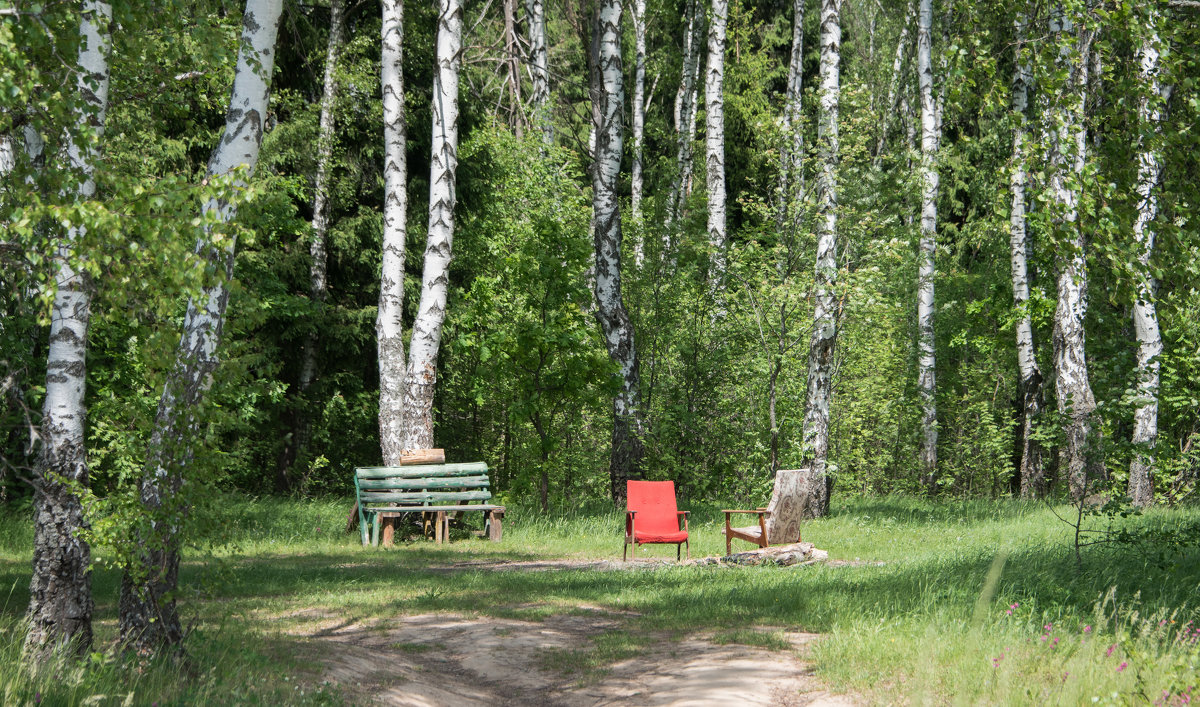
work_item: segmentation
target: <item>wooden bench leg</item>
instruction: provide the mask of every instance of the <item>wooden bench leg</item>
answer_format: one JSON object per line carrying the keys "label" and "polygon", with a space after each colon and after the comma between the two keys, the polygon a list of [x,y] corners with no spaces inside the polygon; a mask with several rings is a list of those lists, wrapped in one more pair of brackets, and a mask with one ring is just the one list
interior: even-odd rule
{"label": "wooden bench leg", "polygon": [[503,512],[493,510],[488,512],[487,521],[487,535],[489,540],[494,541],[500,541],[502,537],[502,524]]}
{"label": "wooden bench leg", "polygon": [[395,517],[388,517],[383,519],[382,524],[381,546],[393,546],[395,529],[398,519]]}
{"label": "wooden bench leg", "polygon": [[380,514],[376,513],[373,517],[372,522],[372,537],[371,544],[377,546],[379,542],[380,520]]}

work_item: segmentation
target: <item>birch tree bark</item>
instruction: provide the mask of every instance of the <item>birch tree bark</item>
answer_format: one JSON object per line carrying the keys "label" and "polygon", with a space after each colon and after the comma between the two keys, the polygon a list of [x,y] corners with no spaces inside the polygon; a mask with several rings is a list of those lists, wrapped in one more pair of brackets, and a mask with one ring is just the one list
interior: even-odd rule
{"label": "birch tree bark", "polygon": [[1154,225],[1157,214],[1157,192],[1161,176],[1162,162],[1156,139],[1160,133],[1165,103],[1172,89],[1162,85],[1159,78],[1160,42],[1157,29],[1161,16],[1155,4],[1149,3],[1147,20],[1138,54],[1141,89],[1138,111],[1139,132],[1137,193],[1138,211],[1133,227],[1135,241],[1140,247],[1138,257],[1140,267],[1137,297],[1133,312],[1133,321],[1138,343],[1136,385],[1138,405],[1135,411],[1132,441],[1136,449],[1130,467],[1127,493],[1135,507],[1151,506],[1154,499],[1152,480],[1153,452],[1157,437],[1157,422],[1160,357],[1163,349],[1156,308],[1157,282],[1150,267],[1156,235]]}
{"label": "birch tree bark", "polygon": [[542,132],[544,144],[548,147],[553,144],[553,124],[549,110],[549,76],[545,8],[543,0],[525,0],[530,46],[532,97],[535,123]]}
{"label": "birch tree bark", "polygon": [[623,92],[620,37],[621,0],[598,0],[593,20],[591,76],[592,114],[596,142],[592,174],[593,192],[593,236],[595,269],[594,292],[597,308],[596,312],[610,357],[618,364],[621,375],[621,387],[614,397],[610,465],[610,494],[618,506],[624,503],[627,480],[639,473],[642,455],[639,378],[639,366],[633,328],[623,302],[621,290],[621,246],[622,236],[618,187],[623,141]]}
{"label": "birch tree bark", "polygon": [[783,118],[779,168],[779,201],[777,208],[776,225],[780,234],[793,232],[795,225],[791,216],[803,184],[803,137],[802,114],[803,86],[803,29],[805,0],[793,0],[793,31]]}
{"label": "birch tree bark", "polygon": [[409,449],[432,448],[434,444],[432,410],[437,377],[437,359],[447,303],[449,269],[454,231],[455,175],[457,163],[459,76],[462,59],[463,10],[461,0],[439,0],[438,30],[436,44],[436,65],[433,78],[431,163],[429,219],[421,298],[413,326],[408,367],[404,387],[404,446]]}
{"label": "birch tree bark", "polygon": [[[25,648],[38,654],[65,643],[73,653],[84,654],[91,648],[93,600],[91,591],[90,546],[77,533],[87,526],[81,502],[69,484],[88,485],[85,431],[86,350],[90,317],[91,281],[82,269],[74,246],[85,233],[84,226],[72,225],[55,250],[56,290],[52,307],[42,428],[43,444],[34,484],[34,545]],[[76,195],[80,202],[95,196],[96,145],[104,129],[109,93],[109,55],[111,44],[112,5],[98,0],[83,0],[81,13],[77,84],[82,100],[75,116],[76,132],[68,137],[67,155],[72,169],[80,179]]]}
{"label": "birch tree bark", "polygon": [[1086,494],[1091,436],[1091,415],[1097,405],[1090,387],[1085,345],[1084,319],[1087,307],[1087,274],[1084,238],[1078,223],[1079,190],[1086,162],[1086,127],[1084,122],[1088,76],[1088,46],[1091,35],[1077,29],[1061,6],[1052,11],[1050,29],[1059,46],[1055,64],[1067,77],[1067,86],[1050,112],[1051,140],[1049,188],[1059,244],[1057,294],[1053,333],[1056,403],[1058,412],[1063,416],[1065,441],[1060,450],[1060,471],[1065,474],[1071,496],[1077,499]]}
{"label": "birch tree bark", "polygon": [[[344,0],[330,0],[330,24],[320,108],[316,171],[314,182],[312,233],[310,247],[310,299],[322,309],[327,296],[327,239],[329,220],[329,178],[334,142],[334,105],[338,91],[336,67],[344,39]],[[297,457],[301,456],[306,448],[311,427],[305,412],[299,412],[293,440],[285,446],[285,454],[279,465],[276,481],[276,491],[287,491],[292,484],[287,471]],[[319,336],[316,327],[306,338],[297,389],[301,400],[310,387],[316,375]]]}
{"label": "birch tree bark", "polygon": [[726,216],[725,145],[723,86],[728,0],[712,0],[708,45],[708,52],[705,89],[706,111],[706,164],[708,211],[707,232],[712,255],[709,277],[714,289],[719,288],[725,274]]}
{"label": "birch tree bark", "polygon": [[922,204],[918,266],[917,305],[918,345],[918,387],[923,406],[921,462],[924,484],[928,493],[936,491],[937,442],[938,436],[935,389],[936,385],[934,325],[934,290],[938,187],[937,155],[940,141],[940,126],[933,94],[933,74],[931,48],[932,0],[921,0],[919,5],[917,41],[918,71],[922,132]]}
{"label": "birch tree bark", "polygon": [[807,516],[818,517],[828,513],[831,480],[825,472],[829,443],[829,425],[835,343],[837,334],[838,306],[835,293],[837,270],[837,183],[839,158],[838,121],[840,80],[841,0],[820,0],[820,85],[818,135],[818,149],[821,166],[817,184],[818,207],[817,224],[818,237],[815,270],[815,300],[814,323],[808,358],[808,375],[803,424],[804,460],[811,472],[810,483],[806,486],[809,497],[803,501]]}
{"label": "birch tree bark", "polygon": [[403,332],[403,314],[407,207],[406,122],[402,65],[404,0],[384,0],[382,7],[381,43],[382,47],[381,81],[384,122],[384,191],[382,257],[380,280],[380,296],[376,320],[377,354],[380,378],[379,428],[383,463],[389,466],[399,465],[404,449],[404,382],[407,370]]}
{"label": "birch tree bark", "polygon": [[698,97],[697,92],[700,46],[703,24],[698,0],[687,0],[687,27],[684,37],[681,83],[676,95],[674,115],[676,127],[677,145],[676,173],[669,192],[666,219],[666,237],[670,238],[671,229],[682,215],[683,205],[692,189],[693,147]]}
{"label": "birch tree bark", "polygon": [[[646,27],[645,22],[646,0],[634,0],[632,16],[635,39],[635,58],[634,89],[631,111],[632,131],[631,208],[634,221],[640,224],[642,219],[644,127],[645,123],[645,74],[646,52]],[[636,258],[639,265],[643,261],[644,255],[643,243],[640,239],[636,246]]]}
{"label": "birch tree bark", "polygon": [[[184,471],[194,458],[198,421],[196,410],[210,386],[225,319],[236,244],[231,236],[221,243],[205,238],[196,247],[217,274],[216,281],[204,287],[198,299],[189,301],[184,320],[182,338],[159,403],[140,491],[141,503],[150,517],[151,536],[139,538],[140,555],[124,573],[119,600],[119,641],[144,653],[181,644],[183,635],[173,595],[178,583],[180,538],[179,527],[185,501],[179,498]],[[247,0],[238,56],[224,132],[208,163],[208,176],[235,174],[238,169],[248,170],[236,176],[243,182],[257,163],[267,110],[282,0]],[[226,224],[236,216],[236,203],[212,200],[203,206],[204,216]]]}
{"label": "birch tree bark", "polygon": [[1010,261],[1014,308],[1017,312],[1016,331],[1016,351],[1020,378],[1019,391],[1021,398],[1021,442],[1020,493],[1023,498],[1041,498],[1047,491],[1042,446],[1033,436],[1034,425],[1041,410],[1043,377],[1036,359],[1029,300],[1030,296],[1027,261],[1028,244],[1026,211],[1027,155],[1026,149],[1028,97],[1030,70],[1025,51],[1026,18],[1022,15],[1015,21],[1016,54],[1017,58],[1013,79],[1011,107],[1014,121],[1012,167],[1010,180],[1011,198],[1010,223]]}

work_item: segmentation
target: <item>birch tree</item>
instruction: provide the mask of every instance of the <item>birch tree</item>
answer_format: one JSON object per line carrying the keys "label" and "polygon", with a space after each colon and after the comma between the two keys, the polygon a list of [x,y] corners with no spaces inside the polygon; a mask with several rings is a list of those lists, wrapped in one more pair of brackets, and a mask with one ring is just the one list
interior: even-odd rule
{"label": "birch tree", "polygon": [[840,84],[841,0],[820,0],[820,75],[818,133],[817,137],[820,166],[817,185],[818,202],[814,324],[810,340],[807,384],[803,423],[804,462],[812,470],[804,501],[807,515],[817,518],[828,513],[830,483],[826,468],[829,445],[829,426],[834,356],[838,322],[838,305],[835,292],[837,273],[837,220],[838,198],[837,182],[839,157],[838,120]]}
{"label": "birch tree", "polygon": [[[147,652],[181,643],[183,635],[173,595],[178,583],[180,542],[179,529],[183,502],[179,497],[185,468],[193,461],[199,422],[196,411],[210,385],[218,361],[217,351],[225,321],[236,243],[231,234],[219,239],[207,237],[196,246],[199,254],[208,261],[216,275],[215,281],[205,286],[198,297],[188,302],[181,341],[159,402],[140,488],[140,500],[150,518],[151,536],[139,538],[139,555],[123,576],[119,602],[119,634],[122,643]],[[243,184],[257,162],[267,110],[282,0],[247,0],[239,51],[224,132],[206,167],[209,177],[232,175]],[[202,221],[225,225],[236,216],[236,202],[212,199],[203,206]]]}
{"label": "birch tree", "polygon": [[790,233],[794,226],[790,217],[795,201],[802,189],[803,141],[802,111],[803,93],[803,29],[805,0],[793,0],[793,29],[783,118],[779,165],[779,201],[777,206],[776,225],[779,233]]}
{"label": "birch tree", "polygon": [[534,112],[534,122],[542,132],[544,144],[548,147],[553,144],[553,124],[549,110],[549,68],[544,0],[526,0],[525,4],[528,27],[530,49],[532,97]]}
{"label": "birch tree", "polygon": [[[310,247],[310,298],[319,307],[323,307],[328,292],[327,277],[328,268],[327,239],[329,227],[329,177],[335,140],[334,131],[335,120],[334,111],[338,90],[337,65],[344,39],[344,0],[330,0],[330,24],[320,110],[313,206],[312,231]],[[316,375],[317,362],[318,332],[315,327],[306,338],[297,388],[301,397],[308,391]],[[293,450],[280,465],[276,484],[277,490],[284,491],[291,485],[287,476],[287,468],[295,457],[303,453],[310,430],[310,422],[302,418],[295,433],[297,437],[289,446]]]}
{"label": "birch tree", "polygon": [[935,390],[936,384],[934,322],[934,290],[937,214],[939,179],[937,160],[940,138],[940,122],[933,94],[933,73],[931,49],[932,0],[920,0],[918,15],[917,54],[922,133],[921,141],[922,203],[918,265],[917,306],[918,346],[918,387],[922,403],[922,446],[920,454],[924,486],[931,493],[935,490],[938,434]]}
{"label": "birch tree", "polygon": [[[71,485],[87,486],[88,478],[85,432],[86,351],[91,307],[91,282],[80,261],[76,246],[85,233],[85,225],[71,225],[55,248],[55,296],[52,304],[42,425],[43,443],[35,480],[34,511],[34,544],[26,649],[40,652],[59,644],[68,644],[74,653],[87,653],[92,641],[91,557],[89,544],[77,535],[86,526],[82,504]],[[81,202],[94,198],[98,142],[103,133],[108,105],[112,6],[99,0],[83,0],[80,26],[81,42],[77,60],[77,86],[81,99],[75,114],[75,132],[68,135],[66,149],[70,167],[80,180],[75,197]]]}
{"label": "birch tree", "polygon": [[1021,400],[1021,436],[1020,495],[1025,498],[1039,498],[1047,492],[1043,458],[1043,449],[1033,434],[1035,422],[1041,410],[1043,378],[1035,355],[1031,314],[1029,308],[1030,294],[1027,261],[1028,246],[1026,208],[1027,156],[1027,117],[1030,70],[1025,51],[1026,19],[1022,14],[1015,22],[1016,54],[1017,58],[1013,77],[1011,107],[1014,122],[1013,133],[1012,166],[1010,180],[1011,199],[1010,220],[1010,259],[1014,309],[1017,313],[1016,328],[1016,352],[1020,378],[1019,393]]}
{"label": "birch tree", "polygon": [[[646,0],[633,0],[632,9],[632,17],[635,39],[635,56],[634,89],[631,110],[632,134],[631,201],[631,210],[634,221],[640,224],[642,219],[643,177],[643,157],[645,122],[645,79],[646,57]],[[637,258],[639,265],[644,255],[643,243],[639,241],[637,245]]]}
{"label": "birch tree", "polygon": [[384,124],[384,190],[382,256],[379,300],[376,323],[377,351],[380,381],[379,425],[382,456],[384,465],[399,465],[404,448],[404,382],[407,370],[403,332],[403,315],[407,206],[406,123],[402,64],[404,0],[384,0],[382,7],[381,46],[381,77]]}
{"label": "birch tree", "polygon": [[728,0],[712,0],[708,44],[708,51],[705,88],[706,112],[706,166],[708,209],[707,230],[712,259],[709,276],[714,288],[719,287],[725,273],[726,213],[725,149],[723,88],[724,82],[724,59],[728,10]]}
{"label": "birch tree", "polygon": [[1171,87],[1162,85],[1159,77],[1161,44],[1158,33],[1160,13],[1155,3],[1147,5],[1147,16],[1138,52],[1140,92],[1138,110],[1138,136],[1137,212],[1133,227],[1134,238],[1139,248],[1137,297],[1133,310],[1133,322],[1138,344],[1136,375],[1137,407],[1135,411],[1132,441],[1136,448],[1130,467],[1127,493],[1135,506],[1144,507],[1153,504],[1154,494],[1152,483],[1153,451],[1157,437],[1157,427],[1160,356],[1163,350],[1156,306],[1157,281],[1150,266],[1156,236],[1154,224],[1158,211],[1157,192],[1162,170],[1162,160],[1157,141]]}
{"label": "birch tree", "polygon": [[621,248],[622,234],[618,187],[623,141],[623,91],[620,37],[621,0],[598,0],[593,18],[591,76],[592,119],[596,141],[592,173],[593,195],[594,293],[597,306],[596,313],[609,354],[619,368],[621,381],[613,400],[613,426],[610,457],[610,493],[615,502],[622,505],[626,492],[626,481],[639,471],[642,456],[639,379],[639,366],[633,328],[622,298]]}
{"label": "birch tree", "polygon": [[1060,449],[1060,471],[1065,474],[1072,498],[1080,498],[1086,493],[1092,413],[1097,406],[1090,386],[1085,346],[1084,320],[1087,308],[1087,271],[1083,234],[1078,222],[1079,195],[1086,161],[1087,148],[1085,118],[1086,92],[1088,85],[1088,52],[1091,34],[1082,28],[1077,28],[1061,6],[1051,12],[1050,30],[1057,43],[1055,66],[1066,77],[1066,85],[1049,112],[1050,156],[1048,189],[1059,243],[1058,256],[1057,300],[1053,330],[1056,406],[1064,421],[1065,442]]}
{"label": "birch tree", "polygon": [[446,309],[454,230],[455,176],[457,166],[459,77],[462,59],[463,10],[461,0],[440,0],[436,46],[436,62],[433,78],[431,160],[429,217],[421,296],[412,330],[408,367],[404,384],[404,447],[410,449],[433,448],[433,430],[432,409],[437,377],[437,360]]}
{"label": "birch tree", "polygon": [[671,229],[682,215],[683,205],[692,189],[693,152],[698,96],[697,81],[700,64],[699,60],[703,21],[698,0],[688,0],[686,14],[686,29],[683,48],[681,82],[676,95],[674,114],[677,144],[676,171],[669,192],[666,219],[666,231],[669,239]]}

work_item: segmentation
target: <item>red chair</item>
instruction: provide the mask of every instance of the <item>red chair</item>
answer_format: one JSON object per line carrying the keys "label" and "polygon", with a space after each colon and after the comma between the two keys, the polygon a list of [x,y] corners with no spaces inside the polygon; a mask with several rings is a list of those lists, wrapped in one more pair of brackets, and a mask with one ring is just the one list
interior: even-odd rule
{"label": "red chair", "polygon": [[[632,481],[627,481],[627,508],[625,542],[623,548],[623,560],[627,560],[628,545],[653,544],[677,544],[677,562],[680,554],[680,546],[688,546],[688,511],[678,511],[673,481]],[[687,556],[690,560],[690,546]]]}

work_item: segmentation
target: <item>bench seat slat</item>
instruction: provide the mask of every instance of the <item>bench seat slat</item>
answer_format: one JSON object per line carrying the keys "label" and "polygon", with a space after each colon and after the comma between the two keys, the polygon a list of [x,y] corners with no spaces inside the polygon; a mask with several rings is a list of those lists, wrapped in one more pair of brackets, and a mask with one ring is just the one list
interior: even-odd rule
{"label": "bench seat slat", "polygon": [[414,478],[429,477],[464,476],[486,474],[488,470],[486,463],[481,462],[439,465],[418,465],[399,467],[361,467],[356,469],[356,474],[359,479]]}
{"label": "bench seat slat", "polygon": [[447,492],[390,492],[362,491],[360,497],[363,504],[380,503],[412,503],[462,502],[475,500],[484,501],[489,500],[492,496],[489,490],[479,491]]}
{"label": "bench seat slat", "polygon": [[369,491],[381,490],[421,490],[486,488],[490,486],[488,476],[472,476],[457,478],[444,478],[432,477],[409,479],[364,479],[359,481],[359,488]]}
{"label": "bench seat slat", "polygon": [[402,513],[456,511],[481,511],[506,510],[505,506],[501,505],[481,504],[471,505],[445,505],[423,506],[397,506],[377,507],[366,509],[372,513]]}

